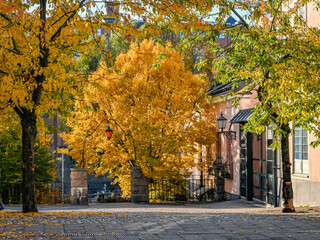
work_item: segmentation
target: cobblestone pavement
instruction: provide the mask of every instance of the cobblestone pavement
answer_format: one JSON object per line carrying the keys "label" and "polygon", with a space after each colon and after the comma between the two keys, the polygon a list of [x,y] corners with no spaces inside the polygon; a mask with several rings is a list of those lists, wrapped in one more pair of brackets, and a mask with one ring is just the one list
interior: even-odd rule
{"label": "cobblestone pavement", "polygon": [[204,204],[168,205],[139,204],[125,203],[91,204],[86,206],[63,205],[59,206],[38,206],[39,213],[21,214],[21,206],[6,206],[5,210],[0,212],[0,238],[17,239],[88,239],[129,240],[134,239],[149,240],[164,239],[162,240],[234,239],[320,239],[320,208],[297,208],[297,213],[283,214],[279,208],[267,208],[260,204],[254,204],[241,200]]}

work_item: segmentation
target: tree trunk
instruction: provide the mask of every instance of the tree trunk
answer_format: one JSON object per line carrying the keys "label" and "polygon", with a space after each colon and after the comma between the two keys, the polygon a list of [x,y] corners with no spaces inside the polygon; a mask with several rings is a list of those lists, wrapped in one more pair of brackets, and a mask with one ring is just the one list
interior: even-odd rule
{"label": "tree trunk", "polygon": [[[0,188],[0,210],[4,209],[4,207],[2,199],[2,188]],[[1,167],[0,169],[0,186],[1,184]]]}
{"label": "tree trunk", "polygon": [[34,145],[37,132],[36,123],[37,117],[34,111],[25,109],[21,117],[22,135],[22,149],[23,147],[22,156],[23,163],[22,166],[23,175],[22,202],[23,206],[22,209],[24,213],[29,212],[37,212],[36,199],[35,179],[34,160]]}
{"label": "tree trunk", "polygon": [[295,212],[295,209],[293,205],[293,191],[291,177],[291,164],[289,160],[289,139],[290,129],[288,124],[283,124],[285,125],[281,125],[281,130],[282,130],[284,134],[281,138],[281,148],[282,160],[283,180],[283,198],[284,202],[282,211],[285,212]]}
{"label": "tree trunk", "polygon": [[[37,125],[36,127],[37,120],[36,109],[40,104],[41,97],[43,89],[42,85],[45,80],[45,75],[42,73],[36,76],[30,75],[30,79],[34,79],[36,81],[37,85],[33,91],[31,100],[32,104],[31,110],[25,107],[17,106],[14,108],[20,117],[22,129],[22,149],[23,147],[22,155],[23,185],[22,202],[23,208],[23,212],[37,212],[36,199],[35,179],[34,160],[34,146],[37,133]],[[48,63],[49,51],[46,44],[46,10],[47,0],[40,0],[40,19],[42,23],[40,27],[40,31],[38,36],[39,40],[39,49],[41,54],[39,57],[39,65],[41,70],[48,67]]]}

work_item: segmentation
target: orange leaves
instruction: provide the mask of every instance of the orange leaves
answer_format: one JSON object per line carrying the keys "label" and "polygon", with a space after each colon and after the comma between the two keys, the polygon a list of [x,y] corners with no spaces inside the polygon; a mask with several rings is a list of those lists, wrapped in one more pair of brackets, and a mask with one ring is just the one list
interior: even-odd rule
{"label": "orange leaves", "polygon": [[178,9],[178,8],[177,4],[174,3],[171,8],[173,11],[177,11]]}
{"label": "orange leaves", "polygon": [[[186,70],[181,55],[170,47],[164,47],[156,44],[151,40],[143,40],[140,45],[132,44],[127,54],[120,54],[115,63],[115,68],[109,69],[103,62],[99,69],[92,75],[90,82],[100,85],[96,88],[92,83],[87,87],[85,93],[85,102],[76,105],[75,117],[69,119],[69,126],[73,127],[73,132],[64,136],[69,146],[73,149],[71,153],[74,158],[79,159],[85,147],[85,157],[87,166],[99,174],[103,174],[109,171],[112,177],[116,176],[125,195],[130,194],[130,165],[136,165],[141,166],[146,176],[159,178],[171,176],[178,176],[182,173],[187,174],[189,169],[193,166],[194,141],[197,134],[194,127],[198,118],[194,117],[195,113],[205,102],[205,89],[206,83],[196,76]],[[102,121],[109,118],[110,125],[113,130],[112,140],[106,141],[104,130],[106,126]],[[92,132],[92,126],[98,126],[101,122],[101,127],[91,136],[85,140],[86,133]],[[92,102],[99,104],[100,110],[92,111],[91,107],[84,111],[83,107],[89,107]],[[102,155],[97,155],[97,148],[104,150]]]}
{"label": "orange leaves", "polygon": [[125,23],[127,23],[131,18],[129,14],[124,14],[120,13],[120,16],[123,18]]}
{"label": "orange leaves", "polygon": [[[22,10],[20,5],[18,1],[1,1],[0,4],[0,11],[4,13],[11,14],[14,19],[18,19],[19,17],[23,16],[23,10]],[[7,21],[9,22],[8,18]]]}

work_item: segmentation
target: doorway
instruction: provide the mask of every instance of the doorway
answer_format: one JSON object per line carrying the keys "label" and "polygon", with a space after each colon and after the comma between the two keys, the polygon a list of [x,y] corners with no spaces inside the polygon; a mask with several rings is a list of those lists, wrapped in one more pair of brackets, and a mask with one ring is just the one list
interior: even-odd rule
{"label": "doorway", "polygon": [[281,188],[280,167],[279,153],[271,148],[271,143],[272,145],[274,135],[272,130],[268,130],[260,135],[243,131],[244,124],[240,123],[240,195],[249,201],[256,200],[262,201],[273,206],[279,206],[280,198],[280,194],[279,189]]}

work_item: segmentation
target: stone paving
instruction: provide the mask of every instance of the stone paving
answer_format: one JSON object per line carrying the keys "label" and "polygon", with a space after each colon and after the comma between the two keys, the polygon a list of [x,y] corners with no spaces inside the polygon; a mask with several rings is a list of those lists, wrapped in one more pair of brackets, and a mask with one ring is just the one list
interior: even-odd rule
{"label": "stone paving", "polygon": [[165,240],[232,239],[320,239],[320,208],[297,208],[297,213],[283,214],[280,208],[267,208],[260,204],[247,203],[244,199],[224,202],[201,204],[171,205],[138,204],[124,203],[91,204],[87,206],[63,205],[57,206],[38,206],[39,213],[21,214],[21,206],[6,206],[5,210],[0,212],[0,238],[7,239],[91,239],[126,240],[135,239],[152,240],[161,239]]}

